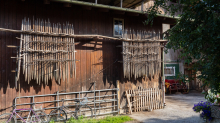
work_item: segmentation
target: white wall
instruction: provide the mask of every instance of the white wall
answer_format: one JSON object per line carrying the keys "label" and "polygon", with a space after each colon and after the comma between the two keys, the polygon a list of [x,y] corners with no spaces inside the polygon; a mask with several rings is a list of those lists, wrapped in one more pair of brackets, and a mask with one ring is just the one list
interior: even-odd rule
{"label": "white wall", "polygon": [[[179,71],[180,73],[184,73],[184,62],[182,59],[181,61],[179,57],[180,51],[181,50],[176,50],[174,51],[173,49],[169,49],[167,55],[165,52],[164,57],[165,64],[170,63],[177,63],[177,59],[179,62]],[[162,24],[162,31],[164,32],[168,30],[169,28],[170,30],[170,24]]]}

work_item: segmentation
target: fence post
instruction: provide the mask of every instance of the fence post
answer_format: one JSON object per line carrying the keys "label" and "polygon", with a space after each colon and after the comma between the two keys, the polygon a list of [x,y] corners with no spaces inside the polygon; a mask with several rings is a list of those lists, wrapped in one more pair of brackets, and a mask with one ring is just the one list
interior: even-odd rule
{"label": "fence post", "polygon": [[99,92],[99,115],[100,113],[100,95],[101,97],[100,93],[100,89]]}
{"label": "fence post", "polygon": [[119,115],[120,113],[120,86],[119,85],[120,81],[119,80],[115,81],[117,82],[117,109]]}
{"label": "fence post", "polygon": [[95,90],[96,82],[94,82],[94,114],[96,119],[96,100],[95,102],[96,98],[96,94]]}
{"label": "fence post", "polygon": [[15,99],[14,109],[16,109],[17,101],[17,96]]}
{"label": "fence post", "polygon": [[33,102],[32,107],[33,110],[35,108],[33,106],[35,102],[34,97],[35,96],[32,96],[33,100],[32,98],[32,104]]}
{"label": "fence post", "polygon": [[58,99],[57,103],[58,108],[59,106],[59,91],[57,91],[57,101]]}

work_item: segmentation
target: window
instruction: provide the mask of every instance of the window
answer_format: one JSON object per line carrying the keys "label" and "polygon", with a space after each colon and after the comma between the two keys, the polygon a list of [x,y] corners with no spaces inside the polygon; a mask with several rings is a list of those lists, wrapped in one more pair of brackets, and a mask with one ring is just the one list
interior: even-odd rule
{"label": "window", "polygon": [[164,67],[164,76],[175,76],[175,67]]}
{"label": "window", "polygon": [[124,30],[124,20],[122,19],[115,19],[117,18],[113,19],[113,32],[114,30],[113,35],[115,37],[121,37],[122,33],[122,30]]}

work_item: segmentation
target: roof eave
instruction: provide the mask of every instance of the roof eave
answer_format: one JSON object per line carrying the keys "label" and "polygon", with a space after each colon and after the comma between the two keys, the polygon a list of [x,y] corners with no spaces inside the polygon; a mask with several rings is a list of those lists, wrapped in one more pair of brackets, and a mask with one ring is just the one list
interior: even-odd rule
{"label": "roof eave", "polygon": [[[123,8],[114,6],[105,5],[93,3],[81,1],[69,0],[53,0],[51,1],[66,3],[81,5],[89,6],[98,8],[102,8],[121,11],[128,12],[130,12],[140,14],[146,14],[146,11],[141,11],[127,8]],[[158,17],[162,17],[175,19],[179,19],[180,17],[165,15],[157,14]]]}

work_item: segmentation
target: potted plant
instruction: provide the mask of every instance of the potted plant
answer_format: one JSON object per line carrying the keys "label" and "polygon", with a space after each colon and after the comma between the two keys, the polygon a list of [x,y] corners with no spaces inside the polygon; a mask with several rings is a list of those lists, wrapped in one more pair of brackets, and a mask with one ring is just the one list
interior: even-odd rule
{"label": "potted plant", "polygon": [[202,113],[200,115],[205,122],[208,120],[209,121],[213,120],[212,119],[211,114],[211,107],[209,106],[214,105],[210,102],[204,102],[202,101],[197,104],[194,104],[193,110],[196,112],[199,112],[199,114],[202,110]]}
{"label": "potted plant", "polygon": [[208,92],[205,97],[207,101],[211,102],[212,103],[214,104],[211,106],[211,116],[214,118],[220,118],[220,106],[219,108],[220,104],[220,99],[219,95],[220,95],[218,92],[217,94],[213,93],[209,90],[208,91]]}
{"label": "potted plant", "polygon": [[215,123],[216,121],[216,123],[220,122],[220,106],[219,108],[220,100],[219,93],[216,94],[211,92],[209,89],[205,96],[205,98],[207,101],[208,102],[204,102],[202,101],[197,104],[194,104],[193,110],[196,112],[201,112],[202,110],[202,113],[200,115],[202,119],[206,122],[210,122]]}

